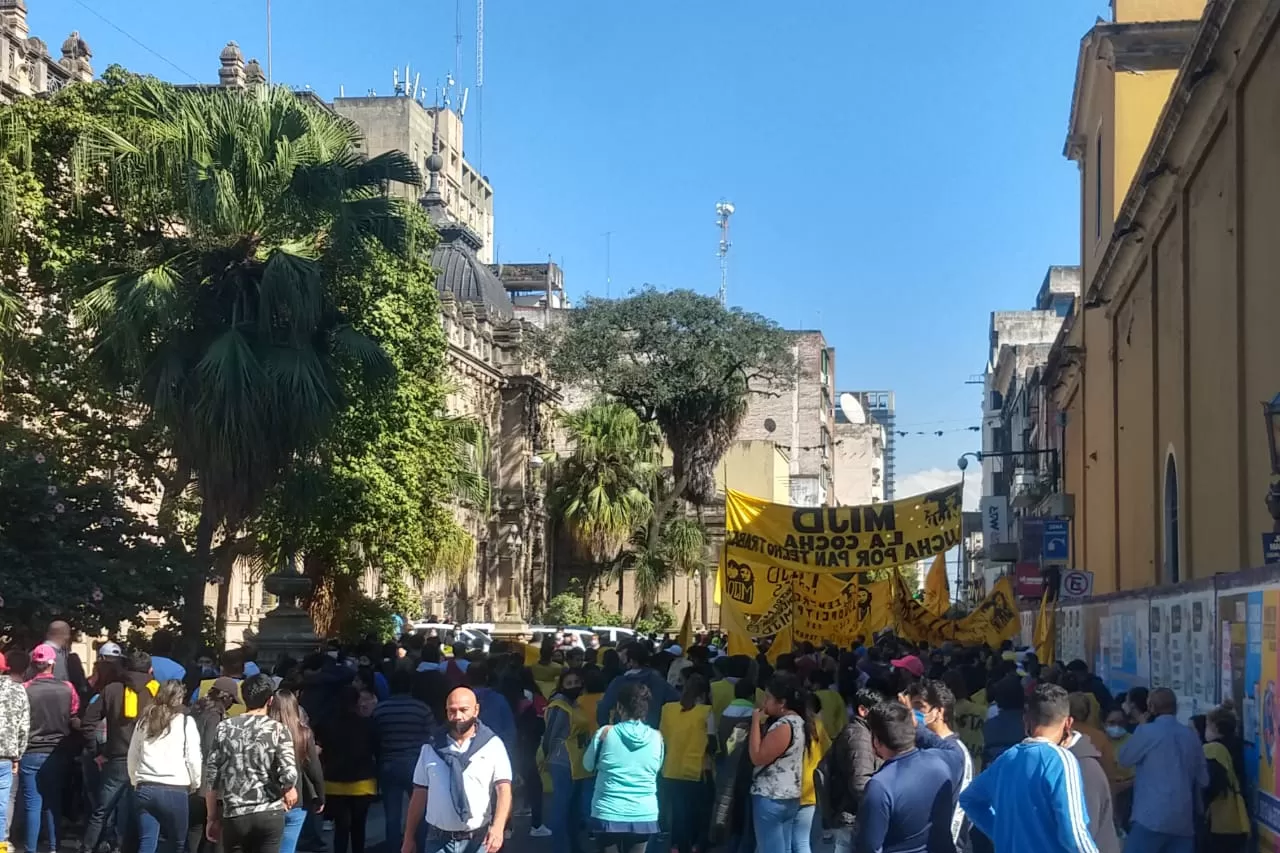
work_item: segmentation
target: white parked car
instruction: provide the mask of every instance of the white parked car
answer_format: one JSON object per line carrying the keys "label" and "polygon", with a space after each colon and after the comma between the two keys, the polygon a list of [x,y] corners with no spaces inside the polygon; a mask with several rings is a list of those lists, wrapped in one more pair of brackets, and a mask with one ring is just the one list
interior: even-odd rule
{"label": "white parked car", "polygon": [[492,639],[488,634],[475,628],[447,623],[418,622],[413,624],[412,629],[414,633],[422,634],[439,637],[443,643],[455,646],[461,644],[468,650],[478,649],[487,653],[492,645]]}

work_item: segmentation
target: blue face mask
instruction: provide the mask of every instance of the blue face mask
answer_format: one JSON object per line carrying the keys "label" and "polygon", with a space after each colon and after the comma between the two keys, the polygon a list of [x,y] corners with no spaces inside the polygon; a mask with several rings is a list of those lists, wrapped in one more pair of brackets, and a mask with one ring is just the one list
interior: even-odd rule
{"label": "blue face mask", "polygon": [[925,714],[918,710],[913,710],[913,715],[917,726],[922,726],[926,724]]}

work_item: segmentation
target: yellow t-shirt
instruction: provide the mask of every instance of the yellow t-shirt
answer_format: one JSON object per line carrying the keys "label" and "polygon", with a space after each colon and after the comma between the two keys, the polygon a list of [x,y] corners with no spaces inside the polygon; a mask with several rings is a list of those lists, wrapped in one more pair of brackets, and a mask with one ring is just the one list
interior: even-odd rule
{"label": "yellow t-shirt", "polygon": [[825,726],[822,720],[818,718],[815,722],[817,736],[809,745],[805,752],[802,770],[800,807],[816,805],[816,794],[814,780],[814,771],[828,750],[831,742]]}
{"label": "yellow t-shirt", "polygon": [[1209,762],[1216,762],[1224,769],[1229,786],[1207,805],[1210,834],[1250,834],[1250,825],[1247,810],[1228,750],[1220,742],[1211,742],[1204,745],[1204,753]]}
{"label": "yellow t-shirt", "polygon": [[659,729],[664,743],[665,751],[662,772],[664,779],[695,781],[701,780],[706,763],[708,740],[713,731],[708,728],[712,712],[712,706],[701,704],[685,709],[678,701],[663,704]]}
{"label": "yellow t-shirt", "polygon": [[836,690],[825,689],[814,692],[821,704],[821,721],[829,735],[833,737],[843,730],[848,721],[847,710],[844,699]]}
{"label": "yellow t-shirt", "polygon": [[530,668],[534,680],[545,698],[549,698],[553,694],[564,667],[553,662],[547,664],[535,663]]}

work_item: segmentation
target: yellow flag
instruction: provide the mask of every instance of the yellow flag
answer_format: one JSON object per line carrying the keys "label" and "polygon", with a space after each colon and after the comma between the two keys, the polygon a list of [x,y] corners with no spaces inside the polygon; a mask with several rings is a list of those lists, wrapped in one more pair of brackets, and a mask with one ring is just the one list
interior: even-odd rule
{"label": "yellow flag", "polygon": [[938,552],[926,577],[924,592],[924,605],[927,610],[937,616],[944,616],[949,610],[951,606],[949,584],[946,572],[946,562],[944,553]]}
{"label": "yellow flag", "polygon": [[770,647],[766,653],[766,657],[771,665],[776,665],[778,657],[784,653],[790,653],[793,647],[792,632],[790,625],[777,633]]}
{"label": "yellow flag", "polygon": [[692,606],[691,601],[686,603],[686,610],[675,642],[680,646],[683,654],[687,657],[692,641],[692,617],[691,608]]}
{"label": "yellow flag", "polygon": [[1043,595],[1034,630],[1034,645],[1037,658],[1042,664],[1049,665],[1055,660],[1056,620],[1056,610],[1048,606],[1049,591],[1046,589]]}

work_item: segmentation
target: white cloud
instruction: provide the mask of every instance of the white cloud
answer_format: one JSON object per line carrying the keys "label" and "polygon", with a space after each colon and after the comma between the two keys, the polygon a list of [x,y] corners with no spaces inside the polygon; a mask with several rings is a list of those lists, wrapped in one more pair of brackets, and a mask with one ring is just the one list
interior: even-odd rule
{"label": "white cloud", "polygon": [[[957,469],[929,468],[897,477],[895,485],[895,496],[899,499],[927,492],[960,482],[962,473]],[[981,471],[968,470],[964,482],[964,509],[968,511],[977,511],[982,492]]]}

